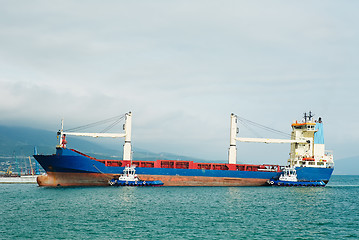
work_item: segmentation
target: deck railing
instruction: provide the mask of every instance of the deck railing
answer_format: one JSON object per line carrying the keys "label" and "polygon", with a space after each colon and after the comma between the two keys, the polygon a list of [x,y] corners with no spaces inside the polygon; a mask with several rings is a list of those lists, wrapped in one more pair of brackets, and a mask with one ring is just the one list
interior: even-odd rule
{"label": "deck railing", "polygon": [[280,165],[259,165],[243,164],[209,163],[196,163],[192,161],[165,160],[147,161],[133,161],[121,160],[96,160],[104,164],[108,167],[123,167],[128,166],[132,164],[136,167],[149,168],[160,168],[183,169],[191,169],[214,170],[222,170],[243,171],[250,171],[273,172],[280,172]]}

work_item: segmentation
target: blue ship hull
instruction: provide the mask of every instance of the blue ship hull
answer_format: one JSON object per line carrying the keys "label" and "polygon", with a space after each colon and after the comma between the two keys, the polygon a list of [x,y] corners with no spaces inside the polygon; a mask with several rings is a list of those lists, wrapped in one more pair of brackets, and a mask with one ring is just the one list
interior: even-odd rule
{"label": "blue ship hull", "polygon": [[[93,185],[108,185],[108,181],[112,179],[123,172],[124,167],[107,166],[102,162],[69,149],[57,148],[56,154],[50,155],[34,155],[35,158],[46,171],[48,176],[43,176],[38,178],[38,182],[40,186],[70,186]],[[267,184],[267,180],[280,177],[281,171],[252,171],[222,170],[193,169],[136,167],[136,172],[141,179],[147,181],[162,180],[165,186],[259,186]],[[299,181],[319,181],[328,182],[333,172],[333,168],[318,168],[304,167],[302,168],[297,168],[297,177]]]}
{"label": "blue ship hull", "polygon": [[268,184],[275,186],[291,186],[308,187],[324,187],[326,184],[322,181],[286,181],[276,180],[272,180],[268,182],[270,183]]}

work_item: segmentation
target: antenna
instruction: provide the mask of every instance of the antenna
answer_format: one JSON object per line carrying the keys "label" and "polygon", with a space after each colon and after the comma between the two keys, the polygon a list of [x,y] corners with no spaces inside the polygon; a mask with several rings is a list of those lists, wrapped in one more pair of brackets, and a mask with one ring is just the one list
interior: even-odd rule
{"label": "antenna", "polygon": [[308,116],[306,112],[304,114],[304,118],[306,124]]}
{"label": "antenna", "polygon": [[308,114],[306,113],[304,113],[304,118],[306,124],[307,121],[311,121],[314,115],[314,113],[313,115],[311,111],[310,110]]}
{"label": "antenna", "polygon": [[312,118],[313,118],[314,114],[313,115],[311,111],[309,111],[309,116],[308,117],[310,122]]}

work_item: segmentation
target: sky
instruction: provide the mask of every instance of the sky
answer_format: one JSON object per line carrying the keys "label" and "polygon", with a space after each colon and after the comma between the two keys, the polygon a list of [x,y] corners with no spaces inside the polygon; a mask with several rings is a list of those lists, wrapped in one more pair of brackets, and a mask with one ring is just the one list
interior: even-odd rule
{"label": "sky", "polygon": [[[326,148],[334,151],[335,160],[359,155],[356,149],[359,140],[358,118],[359,56],[358,1],[320,0],[312,1],[265,0],[243,1],[239,0],[187,1],[140,0],[128,1],[8,1],[0,0],[0,124],[26,126],[54,131],[59,130],[61,117],[65,119],[65,128],[75,127],[133,111],[132,146],[155,152],[167,152],[205,159],[226,161],[228,154],[230,113],[234,113],[242,117],[290,134],[292,121],[302,119],[303,113],[311,110],[316,116],[323,118]],[[290,145],[273,145],[246,143],[238,143],[238,161],[258,163],[286,163]],[[240,125],[240,135],[244,137],[256,137],[248,130]],[[275,137],[264,133],[262,137]]]}

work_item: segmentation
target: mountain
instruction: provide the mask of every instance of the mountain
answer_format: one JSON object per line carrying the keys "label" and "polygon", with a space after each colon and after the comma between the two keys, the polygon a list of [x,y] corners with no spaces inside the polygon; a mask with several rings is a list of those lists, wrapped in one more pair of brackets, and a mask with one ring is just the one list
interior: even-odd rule
{"label": "mountain", "polygon": [[[0,126],[0,169],[7,169],[9,162],[14,161],[14,154],[19,158],[24,158],[33,155],[35,145],[36,146],[39,154],[51,154],[55,153],[55,147],[58,143],[56,132],[49,131],[24,127],[18,127]],[[84,153],[99,159],[122,159],[122,144],[118,144],[118,147],[110,144],[105,145],[100,143],[103,141],[94,142],[87,140],[88,138],[71,137],[68,146],[70,148],[74,148]],[[133,147],[133,159],[153,161],[158,159],[165,160],[187,160],[199,162],[213,162],[208,160],[200,159],[163,152],[159,153],[155,153],[141,148]],[[354,157],[346,158],[335,160],[335,166],[334,175],[359,175],[359,156]]]}
{"label": "mountain", "polygon": [[[18,127],[0,126],[0,159],[9,159],[9,157],[18,156],[29,156],[33,155],[35,146],[36,146],[39,154],[53,154],[55,151],[55,147],[58,143],[56,132],[49,131],[24,127]],[[111,147],[107,147],[102,144],[87,140],[83,140],[87,138],[72,137],[67,146],[70,148],[74,148],[84,153],[100,159],[122,159],[123,150],[120,144],[118,149],[114,149],[110,144]],[[133,159],[146,160],[168,159],[177,160],[190,160],[203,162],[207,160],[197,159],[185,156],[182,156],[169,153],[155,153],[142,149],[134,147],[133,150]]]}
{"label": "mountain", "polygon": [[335,160],[335,162],[334,173],[332,174],[339,175],[358,175],[359,173],[359,156],[353,156],[355,157],[351,157]]}
{"label": "mountain", "polygon": [[[39,154],[51,154],[55,152],[55,147],[58,142],[56,136],[56,132],[47,131],[45,130],[22,127],[14,127],[0,126],[0,156],[4,157],[9,156],[13,156],[14,154],[22,156],[29,156],[33,155],[35,145],[36,146]],[[106,150],[102,147],[93,143],[78,139],[73,139],[72,144],[77,145],[83,149],[83,151],[94,153],[104,151],[109,154],[112,154],[116,151],[107,149]]]}

